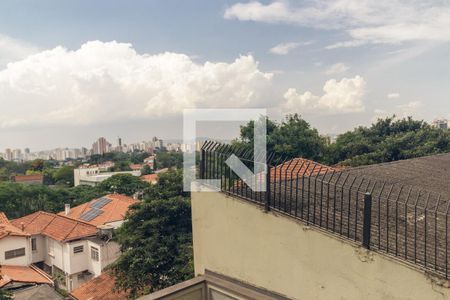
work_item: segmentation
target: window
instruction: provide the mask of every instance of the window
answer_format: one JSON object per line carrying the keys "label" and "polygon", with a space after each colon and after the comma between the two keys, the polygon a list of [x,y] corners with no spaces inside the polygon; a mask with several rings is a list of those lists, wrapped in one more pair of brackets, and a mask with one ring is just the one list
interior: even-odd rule
{"label": "window", "polygon": [[37,251],[37,242],[36,238],[32,238],[31,241],[31,247],[32,251]]}
{"label": "window", "polygon": [[91,256],[92,260],[99,261],[99,252],[98,248],[92,247],[91,248]]}
{"label": "window", "polygon": [[18,248],[20,249],[16,249],[8,251],[5,252],[5,260],[12,259],[18,257],[25,256],[25,248]]}
{"label": "window", "polygon": [[82,245],[78,246],[76,246],[73,248],[73,252],[74,254],[83,252],[84,250],[84,246]]}

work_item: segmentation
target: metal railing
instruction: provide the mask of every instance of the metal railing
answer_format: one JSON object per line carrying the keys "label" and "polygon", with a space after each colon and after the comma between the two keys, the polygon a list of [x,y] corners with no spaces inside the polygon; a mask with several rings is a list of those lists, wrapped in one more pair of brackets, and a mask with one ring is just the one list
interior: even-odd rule
{"label": "metal railing", "polygon": [[238,147],[207,141],[203,146],[201,152],[200,177],[204,179],[219,179],[221,191],[258,204],[266,209],[282,213],[305,222],[309,225],[316,226],[362,245],[371,250],[384,253],[411,263],[424,270],[449,279],[448,224],[450,201],[446,196],[413,187],[367,177],[360,174],[352,174],[352,169],[337,169],[299,158],[282,159],[268,154],[266,174],[259,174],[266,177],[266,192],[255,192],[229,168],[225,161],[234,153],[248,168],[253,169],[253,158],[258,154],[245,147]]}

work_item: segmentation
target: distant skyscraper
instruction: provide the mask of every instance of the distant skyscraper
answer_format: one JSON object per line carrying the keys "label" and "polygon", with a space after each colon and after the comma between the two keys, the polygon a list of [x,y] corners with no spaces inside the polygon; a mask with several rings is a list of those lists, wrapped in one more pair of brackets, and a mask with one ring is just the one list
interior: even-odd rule
{"label": "distant skyscraper", "polygon": [[153,146],[155,149],[162,149],[163,147],[163,141],[162,139],[158,139],[155,135],[152,140]]}
{"label": "distant skyscraper", "polygon": [[108,152],[109,144],[107,140],[103,137],[100,137],[97,141],[93,143],[92,148],[92,153],[95,154],[103,155],[104,153]]}
{"label": "distant skyscraper", "polygon": [[6,150],[5,148],[5,159],[9,161],[13,160],[12,159],[12,153],[11,149],[7,148]]}
{"label": "distant skyscraper", "polygon": [[117,137],[117,149],[115,149],[119,152],[122,152],[123,150],[122,143],[122,139],[119,137]]}

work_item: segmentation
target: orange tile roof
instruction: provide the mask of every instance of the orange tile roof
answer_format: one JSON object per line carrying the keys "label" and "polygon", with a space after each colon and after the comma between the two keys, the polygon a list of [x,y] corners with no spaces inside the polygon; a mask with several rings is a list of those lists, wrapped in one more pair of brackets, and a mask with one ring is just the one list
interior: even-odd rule
{"label": "orange tile roof", "polygon": [[[126,214],[130,206],[138,202],[139,201],[125,195],[115,194],[110,194],[103,197],[112,200],[100,209],[104,212],[99,215],[90,221],[85,222],[97,226],[112,222],[124,220]],[[91,201],[72,208],[71,208],[69,213],[66,217],[76,220],[81,220],[80,216],[91,209],[90,205],[94,203],[97,199],[90,200]],[[61,212],[57,215],[65,215],[65,212]]]}
{"label": "orange tile roof", "polygon": [[34,213],[12,221],[12,224],[18,228],[24,227],[24,231],[30,234],[41,234],[52,238],[58,241],[65,242],[82,238],[96,235],[97,231],[96,227],[90,224],[84,222],[78,221],[62,216],[41,211],[39,211]]}
{"label": "orange tile roof", "polygon": [[302,158],[295,158],[285,162],[271,169],[271,179],[276,180],[288,180],[292,178],[313,176],[326,174],[328,172],[339,171],[342,169],[338,167],[332,167],[315,162],[314,161]]}
{"label": "orange tile roof", "polygon": [[101,275],[83,284],[79,287],[73,290],[70,294],[74,299],[81,300],[121,300],[127,298],[127,293],[123,292],[115,292],[114,289],[115,281],[113,277],[107,273],[102,273]]}
{"label": "orange tile roof", "polygon": [[144,167],[143,166],[142,164],[131,164],[129,165],[130,169],[135,170],[140,170]]}
{"label": "orange tile roof", "polygon": [[149,175],[144,175],[140,177],[141,180],[152,184],[157,182],[158,174],[147,174]]}
{"label": "orange tile roof", "polygon": [[25,232],[24,232],[17,227],[13,226],[8,219],[6,215],[2,212],[0,212],[0,239],[1,239],[8,236],[28,236],[30,235]]}
{"label": "orange tile roof", "polygon": [[13,181],[18,182],[23,182],[38,181],[43,182],[44,178],[44,175],[40,174],[34,174],[32,175],[17,175],[13,177]]}
{"label": "orange tile roof", "polygon": [[0,288],[12,282],[34,283],[45,284],[53,284],[53,282],[46,274],[35,267],[31,266],[14,266],[2,265],[0,269],[0,273],[1,277],[0,282]]}

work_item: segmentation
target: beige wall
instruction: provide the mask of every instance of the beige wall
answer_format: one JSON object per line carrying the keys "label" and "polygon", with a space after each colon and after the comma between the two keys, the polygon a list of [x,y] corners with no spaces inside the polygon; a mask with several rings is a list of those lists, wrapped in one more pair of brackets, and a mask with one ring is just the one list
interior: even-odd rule
{"label": "beige wall", "polygon": [[450,290],[441,286],[422,272],[384,256],[366,250],[302,224],[290,218],[272,213],[265,213],[257,206],[232,197],[228,197],[221,193],[192,193],[192,204],[195,274],[203,274],[206,269],[229,276],[248,283],[280,293],[295,299],[450,299]]}
{"label": "beige wall", "polygon": [[[0,239],[0,265],[13,265],[26,266],[31,263],[31,257],[30,253],[31,249],[31,243],[29,238],[25,237],[12,236],[8,236]],[[5,252],[12,250],[19,249],[21,248],[25,248],[25,254],[26,255],[10,259],[5,260]]]}

